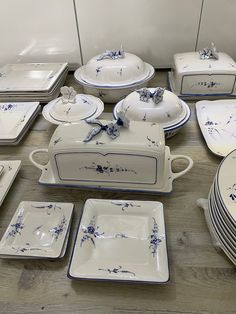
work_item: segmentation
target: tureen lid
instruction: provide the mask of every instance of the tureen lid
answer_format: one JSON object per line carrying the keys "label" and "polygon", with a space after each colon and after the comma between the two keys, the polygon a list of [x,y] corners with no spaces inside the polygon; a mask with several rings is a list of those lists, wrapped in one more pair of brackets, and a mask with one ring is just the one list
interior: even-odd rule
{"label": "tureen lid", "polygon": [[186,113],[186,109],[183,105],[182,101],[173,93],[169,91],[159,87],[155,88],[144,88],[140,90],[133,92],[126,97],[123,101],[120,107],[120,110],[124,111],[128,119],[138,121],[144,121],[160,123],[165,128],[177,123],[181,121],[185,117]]}
{"label": "tureen lid", "polygon": [[88,118],[94,114],[97,110],[98,104],[99,99],[93,96],[81,94],[76,94],[75,90],[71,87],[64,86],[61,89],[62,96],[54,100],[48,104],[51,108],[49,113],[52,118],[59,121],[68,122],[73,122]]}
{"label": "tureen lid", "polygon": [[96,56],[89,60],[87,64],[82,68],[81,73],[81,77],[83,81],[89,84],[105,86],[109,85],[113,86],[122,85],[126,85],[146,79],[150,74],[150,65],[144,62],[137,56],[133,54],[124,52],[123,49],[116,51],[107,51],[104,53]]}

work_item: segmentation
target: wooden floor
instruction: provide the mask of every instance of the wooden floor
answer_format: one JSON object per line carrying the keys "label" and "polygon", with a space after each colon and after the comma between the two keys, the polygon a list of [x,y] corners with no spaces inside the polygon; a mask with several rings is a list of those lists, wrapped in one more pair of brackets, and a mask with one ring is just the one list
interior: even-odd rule
{"label": "wooden floor", "polygon": [[[194,160],[194,166],[189,173],[175,181],[173,192],[168,196],[154,196],[129,193],[100,192],[96,191],[84,191],[77,189],[66,189],[45,187],[38,184],[40,173],[29,161],[28,156],[33,149],[40,147],[47,147],[55,126],[50,124],[40,116],[19,146],[15,147],[0,147],[0,160],[11,159],[21,159],[23,164],[21,169],[12,187],[0,209],[0,237],[4,233],[19,202],[23,200],[44,201],[58,201],[73,202],[75,206],[75,212],[72,225],[72,230],[66,256],[60,261],[26,260],[0,260],[0,313],[49,313],[66,314],[77,313],[100,314],[114,313],[129,314],[174,313],[236,313],[236,269],[228,259],[221,253],[216,251],[212,244],[202,210],[197,207],[196,199],[207,196],[215,174],[221,159],[213,155],[208,149],[201,135],[196,119],[194,101],[190,105],[192,113],[189,123],[174,137],[166,142],[173,154],[187,154]],[[165,285],[134,284],[103,282],[73,281],[67,278],[68,264],[76,228],[78,224],[84,202],[89,198],[130,199],[159,201],[164,204],[164,208],[168,241],[168,248],[171,278],[169,283]],[[151,86],[166,86],[166,72],[162,71],[151,81]],[[73,75],[69,75],[66,84],[74,86],[79,91],[78,85],[74,82]],[[106,105],[105,111],[112,112],[112,105]]]}

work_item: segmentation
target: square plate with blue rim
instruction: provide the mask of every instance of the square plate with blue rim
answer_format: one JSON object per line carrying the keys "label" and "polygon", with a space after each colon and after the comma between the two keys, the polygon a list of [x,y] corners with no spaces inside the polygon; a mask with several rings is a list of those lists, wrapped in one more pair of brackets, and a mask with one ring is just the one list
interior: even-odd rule
{"label": "square plate with blue rim", "polygon": [[166,283],[169,279],[169,270],[167,252],[165,226],[164,222],[163,205],[159,202],[145,201],[88,199],[85,204],[81,220],[79,225],[67,276],[72,279],[107,280],[154,283]]}

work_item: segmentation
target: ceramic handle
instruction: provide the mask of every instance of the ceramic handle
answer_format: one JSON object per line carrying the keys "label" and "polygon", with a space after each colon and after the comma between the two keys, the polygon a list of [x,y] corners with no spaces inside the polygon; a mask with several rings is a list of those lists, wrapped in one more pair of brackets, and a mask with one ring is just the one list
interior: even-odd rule
{"label": "ceramic handle", "polygon": [[40,148],[42,149],[37,149],[31,152],[29,156],[29,158],[33,165],[34,165],[38,168],[43,171],[45,166],[38,163],[33,159],[33,156],[37,153],[41,152],[45,152],[48,153],[48,149],[44,148]]}
{"label": "ceramic handle", "polygon": [[193,161],[190,157],[183,155],[173,155],[175,156],[171,156],[171,163],[175,160],[180,159],[184,159],[188,161],[188,165],[184,170],[177,173],[173,173],[172,171],[173,179],[176,179],[188,172],[192,167],[193,165]]}
{"label": "ceramic handle", "polygon": [[213,231],[212,223],[210,217],[208,203],[208,199],[205,199],[201,198],[197,200],[197,205],[204,210],[204,213],[208,229],[210,233],[214,247],[219,250],[221,248],[221,244],[220,243],[217,239]]}

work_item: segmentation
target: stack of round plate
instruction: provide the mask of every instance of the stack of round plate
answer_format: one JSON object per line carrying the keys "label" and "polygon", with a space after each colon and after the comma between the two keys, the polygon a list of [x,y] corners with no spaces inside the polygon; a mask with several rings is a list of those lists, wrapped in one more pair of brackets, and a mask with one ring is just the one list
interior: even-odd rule
{"label": "stack of round plate", "polygon": [[221,163],[216,174],[212,187],[209,194],[208,203],[208,207],[209,213],[208,220],[209,226],[214,237],[218,245],[236,266],[236,174],[234,170],[236,162],[236,150],[234,150],[226,157],[224,159]]}

